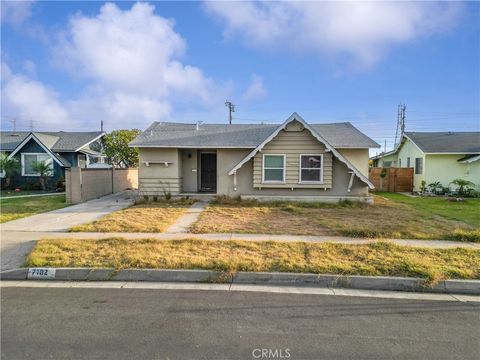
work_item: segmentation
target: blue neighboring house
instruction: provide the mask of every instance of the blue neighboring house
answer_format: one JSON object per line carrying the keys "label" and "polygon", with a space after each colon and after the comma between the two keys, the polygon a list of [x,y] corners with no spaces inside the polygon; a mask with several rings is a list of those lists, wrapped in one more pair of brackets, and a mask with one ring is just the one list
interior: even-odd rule
{"label": "blue neighboring house", "polygon": [[17,187],[38,185],[39,176],[34,169],[34,164],[38,162],[45,162],[50,165],[53,170],[50,178],[48,182],[50,187],[55,187],[56,183],[60,178],[65,176],[65,168],[76,167],[86,168],[91,167],[110,167],[104,163],[105,156],[102,152],[102,139],[105,134],[103,131],[91,132],[38,132],[16,131],[2,131],[0,139],[0,152],[6,153],[10,157],[16,157],[21,165],[21,170],[12,179],[11,185]]}

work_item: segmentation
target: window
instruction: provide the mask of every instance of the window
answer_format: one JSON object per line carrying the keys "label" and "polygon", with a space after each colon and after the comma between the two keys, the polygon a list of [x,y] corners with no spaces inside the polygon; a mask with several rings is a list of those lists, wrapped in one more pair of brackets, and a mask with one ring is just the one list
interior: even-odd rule
{"label": "window", "polygon": [[411,166],[410,161],[410,157],[407,157],[407,168],[410,168]]}
{"label": "window", "polygon": [[423,158],[415,158],[415,174],[423,174]]}
{"label": "window", "polygon": [[402,164],[401,159],[402,158],[399,158],[398,161],[398,167],[401,168],[401,162]]}
{"label": "window", "polygon": [[308,183],[312,182],[317,183],[323,183],[323,166],[322,168],[323,160],[323,155],[313,154],[315,155],[300,155],[300,183]]}
{"label": "window", "polygon": [[269,155],[263,154],[263,182],[272,182],[281,183],[285,182],[285,155]]}
{"label": "window", "polygon": [[[53,170],[53,159],[48,155],[44,153],[21,153],[22,176],[40,176],[34,169],[36,163],[45,162]],[[54,175],[52,170],[51,175]]]}

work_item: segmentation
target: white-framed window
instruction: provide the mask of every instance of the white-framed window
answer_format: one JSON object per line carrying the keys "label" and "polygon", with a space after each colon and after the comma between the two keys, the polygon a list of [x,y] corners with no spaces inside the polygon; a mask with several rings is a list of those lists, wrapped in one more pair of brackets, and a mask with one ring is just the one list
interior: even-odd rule
{"label": "white-framed window", "polygon": [[45,162],[49,166],[52,171],[50,171],[50,176],[53,176],[53,161],[52,157],[45,153],[22,153],[21,158],[22,176],[40,176],[40,174],[36,172],[34,168],[36,163]]}
{"label": "white-framed window", "polygon": [[420,158],[415,158],[415,174],[423,174],[423,158],[419,157]]}
{"label": "white-framed window", "polygon": [[323,183],[323,154],[301,154],[299,158],[299,183]]}
{"label": "white-framed window", "polygon": [[285,183],[286,154],[263,154],[263,163],[262,178],[262,182],[267,183]]}

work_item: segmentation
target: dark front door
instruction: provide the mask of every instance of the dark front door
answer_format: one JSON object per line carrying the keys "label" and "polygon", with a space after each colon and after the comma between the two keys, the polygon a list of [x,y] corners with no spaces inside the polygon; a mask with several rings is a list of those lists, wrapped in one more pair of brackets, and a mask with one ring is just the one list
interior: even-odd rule
{"label": "dark front door", "polygon": [[216,153],[206,153],[200,152],[200,191],[209,192],[216,192],[217,170]]}

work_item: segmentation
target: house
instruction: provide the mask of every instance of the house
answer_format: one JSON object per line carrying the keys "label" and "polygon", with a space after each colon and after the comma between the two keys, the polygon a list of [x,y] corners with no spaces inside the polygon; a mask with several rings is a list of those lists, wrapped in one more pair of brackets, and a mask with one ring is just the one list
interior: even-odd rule
{"label": "house", "polygon": [[349,123],[319,124],[308,124],[295,112],[283,124],[196,124],[155,122],[128,145],[139,149],[139,191],[142,196],[161,196],[168,192],[174,195],[204,193],[264,200],[296,200],[336,201],[343,199],[370,201],[369,190],[374,187],[368,179],[368,166],[369,148],[380,146]]}
{"label": "house", "polygon": [[102,152],[101,138],[106,134],[102,132],[38,132],[16,131],[2,131],[0,139],[0,152],[6,153],[9,158],[16,157],[20,163],[22,169],[12,179],[12,185],[19,186],[38,183],[38,176],[33,167],[36,162],[45,162],[51,165],[53,171],[49,180],[49,185],[54,185],[58,179],[65,176],[65,168],[72,167],[89,167],[97,163],[103,163],[105,158]]}
{"label": "house", "polygon": [[454,179],[461,178],[472,182],[480,188],[480,132],[405,132],[399,146],[393,151],[373,157],[373,165],[383,167],[414,167],[414,191],[419,191],[423,180],[427,185],[438,181],[444,186],[448,186]]}

